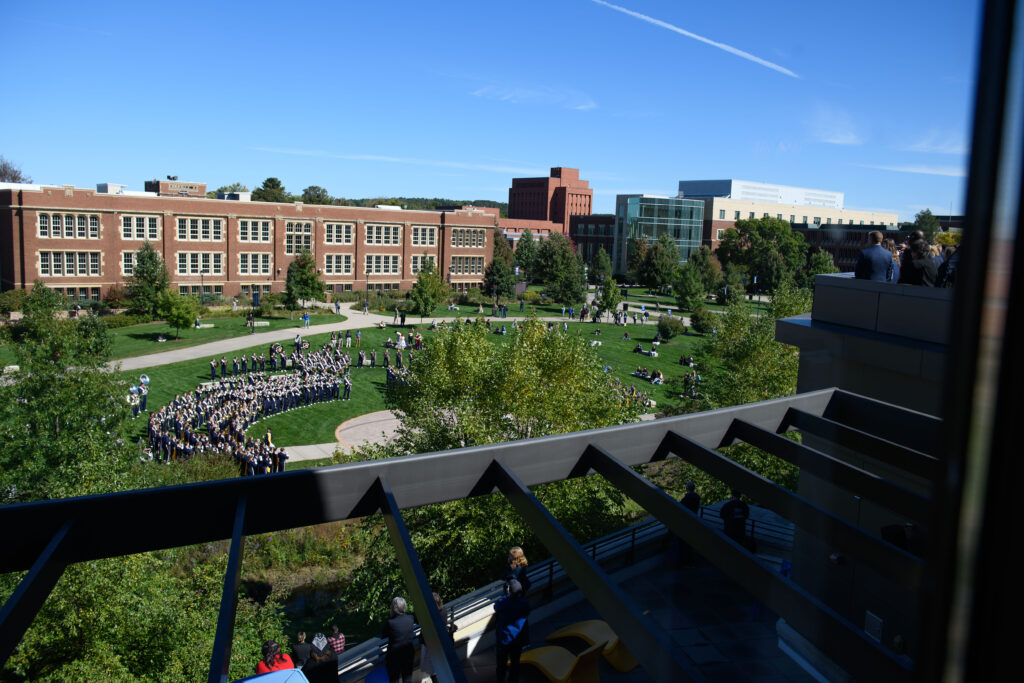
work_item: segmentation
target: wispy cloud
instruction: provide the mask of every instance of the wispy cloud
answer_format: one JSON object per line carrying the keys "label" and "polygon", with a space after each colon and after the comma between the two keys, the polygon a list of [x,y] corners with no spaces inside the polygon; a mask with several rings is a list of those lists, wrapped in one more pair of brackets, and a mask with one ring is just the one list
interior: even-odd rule
{"label": "wispy cloud", "polygon": [[810,123],[811,135],[820,142],[841,145],[861,145],[863,141],[850,115],[844,111],[830,107],[818,106]]}
{"label": "wispy cloud", "polygon": [[904,151],[954,155],[967,155],[968,148],[962,137],[952,133],[933,130],[911,144],[899,148]]}
{"label": "wispy cloud", "polygon": [[489,84],[476,89],[472,94],[478,97],[517,104],[552,105],[579,111],[587,111],[597,108],[597,104],[586,94],[577,90],[554,88],[543,86],[520,86],[505,84]]}
{"label": "wispy cloud", "polygon": [[323,150],[273,147],[252,146],[247,148],[254,151],[295,156],[313,157],[354,161],[367,161],[444,168],[483,171],[506,174],[535,175],[545,175],[548,170],[537,168],[528,168],[447,160],[437,160],[365,154],[356,154],[334,153]]}
{"label": "wispy cloud", "polygon": [[965,168],[950,166],[928,165],[866,165],[861,165],[862,167],[902,173],[920,174],[953,177],[967,177],[967,172]]}
{"label": "wispy cloud", "polygon": [[591,0],[596,4],[601,5],[635,18],[666,29],[706,44],[741,58],[755,63],[791,77],[800,79],[799,75],[788,69],[772,62],[761,58],[732,46],[699,35],[669,23],[602,0]]}

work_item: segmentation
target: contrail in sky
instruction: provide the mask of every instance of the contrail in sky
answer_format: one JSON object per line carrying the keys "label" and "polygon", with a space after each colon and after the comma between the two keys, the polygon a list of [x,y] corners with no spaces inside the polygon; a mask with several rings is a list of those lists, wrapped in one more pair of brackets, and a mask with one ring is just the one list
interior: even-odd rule
{"label": "contrail in sky", "polygon": [[593,2],[641,20],[696,40],[734,55],[761,65],[788,76],[799,79],[799,75],[788,69],[772,62],[768,61],[729,45],[715,41],[691,32],[661,20],[648,16],[602,0],[591,0]]}

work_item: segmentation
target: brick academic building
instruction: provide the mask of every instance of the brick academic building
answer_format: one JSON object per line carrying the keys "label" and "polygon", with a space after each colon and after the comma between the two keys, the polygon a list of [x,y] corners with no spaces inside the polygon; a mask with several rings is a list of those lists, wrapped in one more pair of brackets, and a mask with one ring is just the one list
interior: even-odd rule
{"label": "brick academic building", "polygon": [[482,284],[484,270],[491,259],[498,218],[495,213],[469,209],[427,211],[245,201],[249,195],[234,195],[239,199],[207,199],[205,184],[168,181],[146,182],[146,192],[125,192],[121,186],[102,184],[95,190],[64,186],[0,184],[0,288],[30,288],[36,279],[73,297],[98,299],[132,275],[135,254],[147,239],[165,259],[172,283],[185,293],[230,295],[283,291],[288,265],[302,250],[309,250],[329,291],[410,289],[425,259],[433,260],[453,289],[461,291]]}

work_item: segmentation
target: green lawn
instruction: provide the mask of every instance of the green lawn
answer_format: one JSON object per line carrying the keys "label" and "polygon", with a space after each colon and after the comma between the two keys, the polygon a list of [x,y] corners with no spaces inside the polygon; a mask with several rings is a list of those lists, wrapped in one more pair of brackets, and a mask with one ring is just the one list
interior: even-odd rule
{"label": "green lawn", "polygon": [[[115,329],[111,330],[112,340],[111,359],[119,359],[161,352],[176,348],[188,347],[249,334],[244,317],[229,317],[205,317],[200,322],[214,324],[213,328],[196,329],[192,327],[180,330],[180,338],[177,339],[176,330],[163,322],[158,322]],[[292,321],[287,315],[258,319],[271,323],[268,327],[256,328],[261,332],[301,327],[302,323],[298,313]],[[318,312],[311,314],[311,325],[324,324],[343,321],[345,316]],[[170,340],[164,343],[157,343],[156,339],[161,335]]]}
{"label": "green lawn", "polygon": [[[638,342],[648,349],[656,331],[654,323],[619,327],[605,323],[568,323],[569,332],[603,344],[595,349],[602,363],[611,367],[609,375],[648,393],[661,408],[679,401],[668,388],[667,380],[689,370],[678,364],[680,356],[692,354],[702,340],[701,336],[692,334],[677,337],[661,345],[657,359],[631,352]],[[380,367],[373,369],[367,367],[353,369],[352,401],[334,401],[301,408],[263,420],[249,428],[252,435],[261,436],[269,426],[273,431],[275,443],[286,446],[331,442],[337,425],[356,416],[384,409],[384,370]],[[149,410],[155,410],[171,401],[175,395],[191,391],[200,383],[209,380],[209,358],[204,357],[169,365],[158,366],[127,374],[128,379],[136,381],[142,372],[150,377]],[[363,330],[362,347],[378,349],[378,363],[382,362],[381,346],[385,339],[393,336],[398,328],[390,327],[386,329],[368,328]],[[665,374],[666,384],[655,385],[631,375],[639,364],[651,371],[657,368]],[[314,347],[326,342],[329,334],[307,337]],[[245,354],[266,352],[266,345],[244,349]],[[416,324],[428,343],[433,333]],[[502,344],[510,338],[493,335],[492,340]],[[621,338],[628,329],[631,339],[627,341]],[[145,424],[139,420],[140,433],[145,431]],[[357,351],[353,345],[351,352],[355,356]],[[592,334],[600,328],[601,335]]]}

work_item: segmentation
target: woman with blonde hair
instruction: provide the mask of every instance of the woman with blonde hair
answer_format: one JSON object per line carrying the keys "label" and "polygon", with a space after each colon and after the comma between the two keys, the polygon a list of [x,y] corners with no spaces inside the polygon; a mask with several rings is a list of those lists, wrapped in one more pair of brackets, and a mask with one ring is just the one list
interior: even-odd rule
{"label": "woman with blonde hair", "polygon": [[506,584],[512,580],[518,581],[522,586],[524,596],[529,594],[530,582],[527,572],[528,561],[522,548],[516,545],[509,550],[507,560],[507,565],[503,573],[502,577]]}
{"label": "woman with blonde hair", "polygon": [[900,271],[900,258],[899,251],[893,238],[886,238],[881,245],[892,254],[892,263],[885,279],[889,282],[895,283],[899,281]]}

